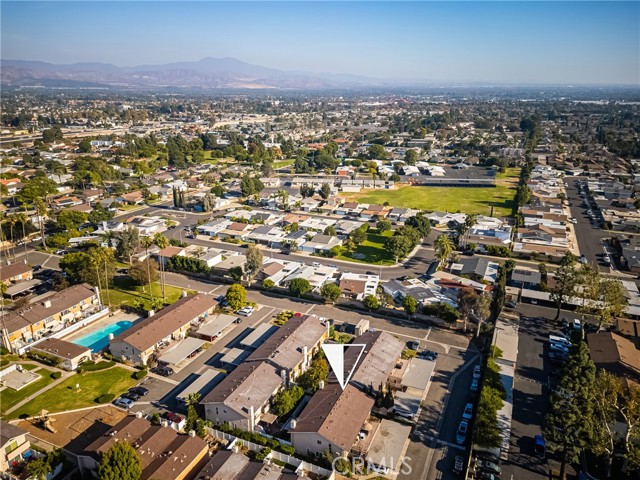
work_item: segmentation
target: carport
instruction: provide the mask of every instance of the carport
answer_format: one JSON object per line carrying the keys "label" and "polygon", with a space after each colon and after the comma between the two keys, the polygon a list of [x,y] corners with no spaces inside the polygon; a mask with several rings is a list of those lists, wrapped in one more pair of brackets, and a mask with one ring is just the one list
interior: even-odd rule
{"label": "carport", "polygon": [[267,323],[262,323],[257,327],[248,335],[244,339],[240,341],[240,346],[251,349],[255,349],[265,341],[277,328],[277,327]]}
{"label": "carport", "polygon": [[176,365],[186,359],[187,357],[195,352],[206,342],[203,340],[190,337],[187,337],[161,356],[158,361],[168,365]]}
{"label": "carport", "polygon": [[238,317],[224,314],[220,314],[210,322],[198,329],[196,333],[197,336],[208,341],[212,341],[226,334],[225,330],[236,321]]}
{"label": "carport", "polygon": [[41,279],[32,279],[15,284],[8,287],[4,295],[5,296],[13,300],[15,296],[19,295],[25,292],[33,290],[44,283]]}
{"label": "carport", "polygon": [[237,348],[232,348],[219,360],[222,364],[230,366],[237,366],[248,356],[248,352],[244,350]]}

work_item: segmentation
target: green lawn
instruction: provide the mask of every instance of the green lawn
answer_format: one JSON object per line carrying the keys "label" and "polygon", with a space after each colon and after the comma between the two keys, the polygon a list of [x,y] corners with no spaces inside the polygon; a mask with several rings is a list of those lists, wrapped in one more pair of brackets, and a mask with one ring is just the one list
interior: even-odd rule
{"label": "green lawn", "polygon": [[[97,405],[95,399],[104,394],[111,393],[117,396],[136,384],[138,380],[132,379],[132,371],[119,367],[114,367],[106,370],[87,372],[82,375],[77,374],[73,375],[51,389],[45,392],[11,414],[12,419],[24,414],[32,416],[45,409],[51,412],[57,412]],[[76,391],[76,384],[80,384],[80,390]]]}
{"label": "green lawn", "polygon": [[503,174],[498,174],[498,180],[495,188],[453,187],[412,186],[402,185],[393,190],[366,190],[360,193],[342,194],[350,200],[362,203],[381,204],[386,202],[390,205],[400,207],[407,207],[431,211],[437,210],[453,212],[460,211],[464,213],[490,215],[492,208],[494,216],[510,216],[512,212],[513,200],[518,180],[519,168],[510,168]]}
{"label": "green lawn", "polygon": [[273,168],[276,169],[287,167],[293,165],[295,161],[294,159],[289,159],[287,160],[275,161],[273,164]]}
{"label": "green lawn", "polygon": [[42,368],[34,373],[40,374],[40,379],[26,386],[18,391],[12,389],[6,388],[0,392],[0,413],[4,414],[4,412],[20,402],[21,401],[37,392],[54,381],[54,379],[50,376],[53,372],[46,369]]}
{"label": "green lawn", "polygon": [[[150,301],[149,286],[142,287],[134,284],[132,280],[128,277],[118,277],[114,279],[114,285],[109,288],[108,295],[106,290],[101,290],[101,296],[103,304],[107,304],[108,299],[112,306],[119,305],[124,305],[133,306],[135,298],[142,298],[145,302],[145,309],[150,309]],[[166,303],[170,304],[179,299],[184,289],[165,285]],[[152,287],[154,298],[162,298],[162,289],[159,282],[153,282]]]}
{"label": "green lawn", "polygon": [[[384,244],[387,238],[393,236],[393,231],[387,231],[380,235],[373,229],[368,232],[368,238],[352,252],[344,253],[336,257],[337,259],[355,262],[382,265],[393,265],[394,259],[384,248]],[[353,258],[354,255],[364,255],[364,258]]]}

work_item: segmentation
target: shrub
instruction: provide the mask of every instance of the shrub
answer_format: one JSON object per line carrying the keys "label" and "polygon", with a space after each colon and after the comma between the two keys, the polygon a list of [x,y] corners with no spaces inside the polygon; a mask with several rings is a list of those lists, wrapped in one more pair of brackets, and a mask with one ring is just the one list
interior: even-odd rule
{"label": "shrub", "polygon": [[137,380],[140,380],[146,377],[147,375],[147,370],[145,369],[141,370],[139,370],[132,374],[132,377]]}
{"label": "shrub", "polygon": [[255,460],[260,461],[264,461],[267,456],[271,453],[271,449],[269,447],[265,447],[255,454]]}
{"label": "shrub", "polygon": [[115,395],[112,393],[105,393],[97,398],[96,401],[97,403],[104,404],[109,403],[115,399]]}
{"label": "shrub", "polygon": [[287,455],[294,455],[295,451],[294,447],[290,446],[291,445],[280,444],[280,445],[278,448],[279,451]]}
{"label": "shrub", "polygon": [[31,351],[27,353],[27,357],[34,360],[51,366],[56,367],[60,364],[62,360],[55,356],[42,352],[37,352]]}
{"label": "shrub", "polygon": [[62,375],[61,372],[53,372],[50,376],[53,380],[61,378]]}
{"label": "shrub", "polygon": [[113,367],[115,365],[115,361],[111,360],[112,361],[104,361],[96,363],[92,361],[85,362],[79,366],[77,370],[78,372],[91,371],[97,371],[102,370]]}

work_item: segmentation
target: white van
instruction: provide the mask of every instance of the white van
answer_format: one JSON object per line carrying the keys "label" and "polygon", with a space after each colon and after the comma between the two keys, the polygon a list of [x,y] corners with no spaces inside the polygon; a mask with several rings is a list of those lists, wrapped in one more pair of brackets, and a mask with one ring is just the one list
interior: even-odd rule
{"label": "white van", "polygon": [[572,342],[567,339],[566,338],[554,335],[549,335],[549,341],[553,344],[560,344],[565,346],[570,347],[572,346]]}

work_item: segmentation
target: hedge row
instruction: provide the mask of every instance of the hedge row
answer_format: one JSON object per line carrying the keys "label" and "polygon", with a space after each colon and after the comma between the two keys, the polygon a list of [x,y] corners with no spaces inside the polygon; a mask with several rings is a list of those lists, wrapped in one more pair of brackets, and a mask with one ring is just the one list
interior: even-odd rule
{"label": "hedge row", "polygon": [[102,370],[113,367],[115,365],[115,361],[109,361],[107,362],[103,361],[96,363],[92,361],[88,361],[81,364],[77,369],[78,373],[85,371],[95,371]]}

